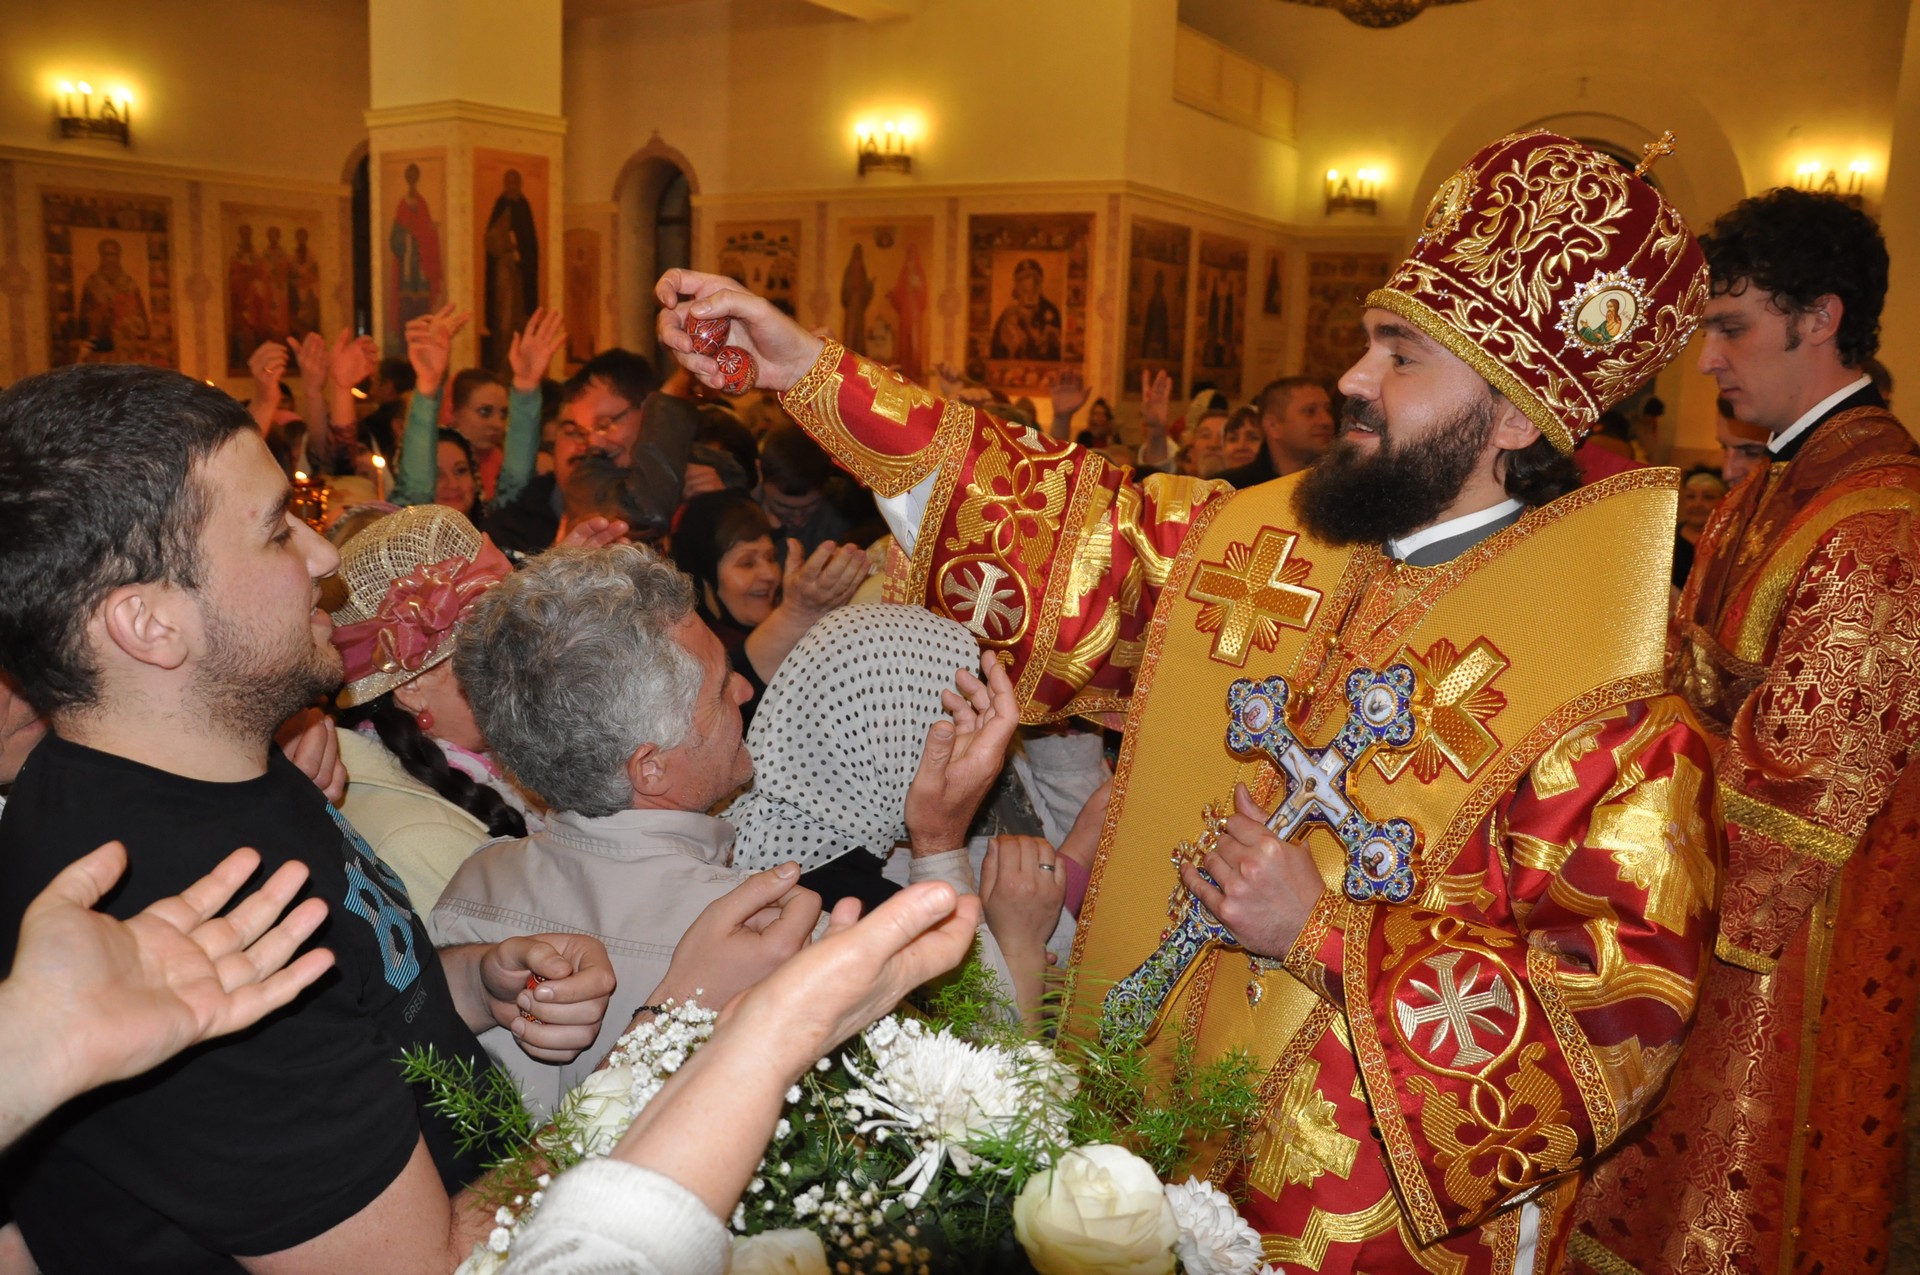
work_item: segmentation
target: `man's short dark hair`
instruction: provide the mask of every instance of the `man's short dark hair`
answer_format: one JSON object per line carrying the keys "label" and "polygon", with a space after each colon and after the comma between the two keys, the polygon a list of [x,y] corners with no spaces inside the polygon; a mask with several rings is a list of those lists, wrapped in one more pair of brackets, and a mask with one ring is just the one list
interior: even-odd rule
{"label": "man's short dark hair", "polygon": [[1663,400],[1656,396],[1649,396],[1642,408],[1642,416],[1657,418],[1664,416],[1666,408]]}
{"label": "man's short dark hair", "polygon": [[1253,398],[1253,404],[1257,406],[1262,415],[1270,414],[1279,415],[1290,405],[1292,391],[1302,388],[1324,388],[1321,382],[1309,376],[1284,376],[1268,382]]}
{"label": "man's short dark hair", "polygon": [[1832,294],[1842,301],[1843,311],[1835,345],[1843,365],[1855,368],[1877,351],[1879,322],[1889,278],[1889,256],[1879,228],[1865,213],[1836,196],[1779,187],[1740,202],[1720,217],[1700,240],[1710,272],[1713,294],[1738,293],[1752,285],[1768,295],[1775,308],[1793,316],[1808,310],[1820,296]]}
{"label": "man's short dark hair", "polygon": [[633,406],[639,406],[659,388],[660,382],[652,363],[643,356],[628,350],[616,347],[599,353],[588,360],[561,385],[560,401],[563,406],[584,394],[594,380],[600,380],[613,392]]}
{"label": "man's short dark hair", "polygon": [[90,705],[98,695],[98,672],[88,650],[85,630],[90,616],[110,592],[125,585],[159,581],[189,590],[199,584],[199,541],[211,495],[195,471],[234,436],[257,428],[245,408],[226,393],[180,373],[134,365],[78,365],[26,378],[0,395],[0,658],[35,708],[47,712]]}
{"label": "man's short dark hair", "polygon": [[796,497],[821,491],[833,474],[833,465],[826,452],[798,426],[788,423],[770,430],[760,444],[760,470],[762,482],[786,495]]}

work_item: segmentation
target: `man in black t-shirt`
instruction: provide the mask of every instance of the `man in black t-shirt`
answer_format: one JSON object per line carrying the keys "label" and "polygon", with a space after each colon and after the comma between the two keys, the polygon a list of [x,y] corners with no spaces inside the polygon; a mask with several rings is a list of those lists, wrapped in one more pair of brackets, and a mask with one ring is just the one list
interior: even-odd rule
{"label": "man in black t-shirt", "polygon": [[417,1045],[487,1065],[473,1033],[507,1024],[533,1057],[568,1060],[596,1036],[614,978],[597,942],[556,934],[434,951],[401,883],[304,775],[270,745],[275,723],[340,680],[316,583],[338,565],[334,549],[288,512],[290,492],[244,409],[218,391],[173,372],[92,364],[29,378],[0,395],[0,661],[53,726],[15,783],[0,833],[0,952],[12,952],[25,905],[65,866],[108,838],[125,841],[130,867],[103,909],[122,918],[188,885],[241,843],[260,850],[263,872],[297,859],[311,870],[305,893],[326,899],[331,915],[315,940],[334,951],[337,965],[293,1005],[246,1032],[190,1050],[145,1076],[98,1090],[56,1112],[9,1160],[8,1204],[36,1261],[44,1271],[449,1271],[494,1224],[461,1187],[479,1175],[478,1160],[457,1153],[451,1128],[400,1078],[398,1054]]}

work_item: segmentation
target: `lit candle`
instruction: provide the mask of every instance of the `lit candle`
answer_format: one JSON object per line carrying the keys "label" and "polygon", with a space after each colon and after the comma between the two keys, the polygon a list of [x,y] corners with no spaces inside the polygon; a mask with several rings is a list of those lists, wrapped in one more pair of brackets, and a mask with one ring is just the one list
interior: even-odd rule
{"label": "lit candle", "polygon": [[1326,176],[1326,196],[1329,200],[1335,197],[1339,175],[1338,169],[1328,169]]}
{"label": "lit candle", "polygon": [[92,118],[91,99],[92,90],[89,83],[83,81],[77,86],[82,97],[82,113],[87,118]]}

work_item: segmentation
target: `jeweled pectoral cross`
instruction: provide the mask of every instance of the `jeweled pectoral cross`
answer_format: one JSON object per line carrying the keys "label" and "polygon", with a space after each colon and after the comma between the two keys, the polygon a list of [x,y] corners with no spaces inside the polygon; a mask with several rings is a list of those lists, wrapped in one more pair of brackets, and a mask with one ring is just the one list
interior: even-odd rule
{"label": "jeweled pectoral cross", "polygon": [[[1363,813],[1347,790],[1348,777],[1376,747],[1401,748],[1410,744],[1416,727],[1411,705],[1415,676],[1405,663],[1394,664],[1381,671],[1355,669],[1345,684],[1351,712],[1333,741],[1321,749],[1307,748],[1285,722],[1289,687],[1284,677],[1236,680],[1229,689],[1227,748],[1237,754],[1262,753],[1274,764],[1288,792],[1266,823],[1282,839],[1293,839],[1313,822],[1326,824],[1347,849],[1348,861],[1343,887],[1355,902],[1405,902],[1414,892],[1412,860],[1418,838],[1412,824],[1402,817],[1377,822]],[[1238,948],[1238,939],[1196,898],[1192,898],[1154,952],[1103,999],[1102,1039],[1149,1034],[1164,1007],[1206,947],[1215,943]]]}

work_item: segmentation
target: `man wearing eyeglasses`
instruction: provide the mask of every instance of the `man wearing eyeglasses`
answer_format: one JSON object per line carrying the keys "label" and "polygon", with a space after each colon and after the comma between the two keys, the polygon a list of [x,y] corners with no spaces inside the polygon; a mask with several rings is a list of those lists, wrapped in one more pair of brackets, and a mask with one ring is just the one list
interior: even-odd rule
{"label": "man wearing eyeglasses", "polygon": [[504,551],[535,554],[555,544],[564,533],[563,494],[574,479],[596,471],[620,491],[622,508],[639,519],[633,531],[664,530],[680,499],[688,455],[699,418],[691,401],[661,387],[652,365],[641,355],[618,348],[598,353],[563,384],[554,452],[554,473],[534,478],[515,501],[491,515],[484,529]]}

